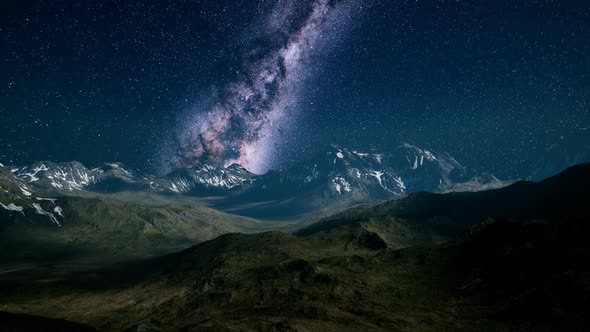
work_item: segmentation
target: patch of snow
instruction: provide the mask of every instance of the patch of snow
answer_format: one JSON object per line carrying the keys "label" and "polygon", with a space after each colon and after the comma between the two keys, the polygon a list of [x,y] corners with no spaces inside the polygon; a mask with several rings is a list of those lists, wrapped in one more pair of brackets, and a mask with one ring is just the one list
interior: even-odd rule
{"label": "patch of snow", "polygon": [[[31,183],[39,180],[39,178],[37,176],[38,173],[42,171],[47,171],[50,169],[44,164],[40,164],[42,165],[36,167],[31,171],[33,172],[23,173],[19,173],[18,176],[28,176],[29,178],[29,183]],[[23,171],[25,170],[24,168]]]}
{"label": "patch of snow", "polygon": [[402,181],[401,177],[395,176],[393,178],[397,185],[404,191],[407,189],[404,182]]}
{"label": "patch of snow", "polygon": [[83,189],[81,184],[79,184],[74,178],[73,180],[69,180],[65,182],[68,184],[68,188],[70,191],[77,190],[81,190]]}
{"label": "patch of snow", "polygon": [[418,168],[418,157],[416,154],[415,158],[412,168],[414,170]]}
{"label": "patch of snow", "polygon": [[55,198],[46,198],[36,197],[36,200],[41,201],[48,201],[52,202],[55,206],[57,199]]}
{"label": "patch of snow", "polygon": [[168,189],[174,192],[179,193],[185,192],[189,190],[190,190],[191,187],[185,178],[181,178],[176,181],[176,184],[174,181],[170,181],[171,185]]}
{"label": "patch of snow", "polygon": [[353,172],[353,175],[360,179],[361,177],[361,173],[359,169],[355,168],[351,168],[351,172]]}
{"label": "patch of snow", "polygon": [[382,181],[382,177],[384,174],[384,173],[380,171],[376,171],[372,170],[369,174],[371,176],[375,177],[378,181],[380,185],[381,186],[383,187]]}
{"label": "patch of snow", "polygon": [[[70,191],[79,190],[83,190],[84,188],[92,183],[96,183],[95,177],[90,175],[85,171],[81,171],[76,168],[77,180],[75,174],[70,174],[71,180],[67,180],[68,173],[61,169],[54,175],[67,184],[67,189]],[[52,185],[57,188],[61,188],[57,182],[53,181]]]}
{"label": "patch of snow", "polygon": [[32,194],[26,186],[23,186],[19,187],[24,195],[28,197],[31,196],[32,196]]}
{"label": "patch of snow", "polygon": [[0,167],[6,167],[1,163],[0,163]]}
{"label": "patch of snow", "polygon": [[10,172],[15,173],[19,171],[19,168],[14,168],[10,170],[12,171]]}
{"label": "patch of snow", "polygon": [[170,181],[171,185],[169,188],[169,190],[174,191],[172,192],[180,193],[179,189],[178,188],[174,182],[172,181]]}
{"label": "patch of snow", "polygon": [[429,151],[425,150],[423,151],[425,155],[428,160],[439,160]]}
{"label": "patch of snow", "polygon": [[355,151],[353,151],[353,153],[360,157],[366,157],[370,155],[367,153],[363,153]]}
{"label": "patch of snow", "polygon": [[61,226],[60,222],[57,219],[53,213],[48,212],[43,209],[39,204],[35,203],[32,204],[32,205],[35,209],[37,214],[40,215],[44,215],[48,217],[54,223],[59,226]]}
{"label": "patch of snow", "polygon": [[58,177],[56,178],[63,180],[61,181],[66,181],[68,173],[64,171],[61,167],[58,167],[58,170],[54,172],[53,176]]}
{"label": "patch of snow", "polygon": [[387,191],[390,192],[394,193],[394,191],[393,191],[383,184],[383,178],[382,178],[385,173],[381,171],[379,171],[371,170],[369,174],[368,175],[376,178],[380,186]]}
{"label": "patch of snow", "polygon": [[462,165],[454,158],[450,156],[449,155],[449,160],[454,163],[457,165],[455,166],[462,168],[460,169],[464,169],[463,165]]}
{"label": "patch of snow", "polygon": [[341,151],[338,151],[336,154],[339,159],[343,159],[344,157],[344,156]]}
{"label": "patch of snow", "polygon": [[339,195],[340,193],[341,195],[341,185],[337,183],[333,183],[335,184],[335,188]]}
{"label": "patch of snow", "polygon": [[344,189],[346,192],[350,192],[352,191],[350,183],[349,183],[344,179],[342,177],[342,183],[344,187]]}
{"label": "patch of snow", "polygon": [[22,206],[18,206],[13,203],[8,204],[10,205],[5,205],[1,203],[0,202],[0,206],[6,210],[11,211],[21,212],[24,216],[24,209]]}
{"label": "patch of snow", "polygon": [[121,167],[120,166],[120,170],[124,172],[128,177],[133,177],[132,173]]}
{"label": "patch of snow", "polygon": [[332,181],[335,186],[336,191],[340,194],[342,193],[342,189],[343,190],[346,192],[351,192],[352,190],[350,183],[344,178],[342,177],[337,177],[333,179],[332,180]]}
{"label": "patch of snow", "polygon": [[61,207],[57,206],[54,209],[54,213],[56,213],[63,218],[64,217],[62,213],[63,211],[63,209]]}
{"label": "patch of snow", "polygon": [[87,172],[82,172],[79,170],[76,171],[81,179],[80,183],[82,186],[86,186],[90,184],[91,181],[94,182],[94,178],[93,176],[89,176]]}

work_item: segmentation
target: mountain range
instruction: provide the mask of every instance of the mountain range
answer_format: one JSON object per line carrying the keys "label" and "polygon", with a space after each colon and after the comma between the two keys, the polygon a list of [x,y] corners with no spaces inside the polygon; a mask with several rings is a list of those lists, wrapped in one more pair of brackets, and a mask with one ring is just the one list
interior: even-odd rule
{"label": "mountain range", "polygon": [[474,171],[463,166],[447,153],[439,153],[404,143],[391,153],[362,152],[334,145],[323,153],[305,162],[283,170],[271,171],[262,175],[255,175],[236,163],[223,169],[204,163],[185,169],[177,169],[164,176],[156,176],[129,169],[119,163],[108,163],[96,168],[88,168],[78,162],[59,163],[38,162],[28,166],[1,166],[2,177],[20,187],[21,196],[28,197],[34,192],[40,192],[52,196],[90,196],[98,194],[115,194],[123,192],[140,192],[156,196],[182,196],[210,198],[207,203],[213,208],[250,217],[267,218],[290,218],[316,211],[339,209],[357,204],[403,196],[410,193],[422,191],[437,192],[479,190],[503,186],[510,182],[501,181],[491,174]]}

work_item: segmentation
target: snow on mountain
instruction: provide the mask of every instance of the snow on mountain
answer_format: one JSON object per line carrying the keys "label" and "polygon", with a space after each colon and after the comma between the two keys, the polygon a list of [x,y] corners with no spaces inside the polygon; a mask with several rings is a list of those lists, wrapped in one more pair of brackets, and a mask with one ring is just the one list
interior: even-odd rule
{"label": "snow on mountain", "polygon": [[89,169],[78,162],[59,163],[39,162],[29,166],[12,168],[11,172],[23,182],[23,192],[26,196],[27,185],[49,193],[72,194],[79,191],[101,191],[105,192],[124,190],[148,190],[177,193],[188,193],[193,191],[215,189],[230,190],[234,188],[253,181],[254,175],[239,165],[232,165],[226,168],[218,168],[205,164],[188,169],[179,169],[163,177],[144,175],[137,171],[128,169],[119,163],[107,163],[100,167]]}
{"label": "snow on mountain", "polygon": [[41,205],[37,203],[33,203],[32,205],[35,210],[36,214],[41,215],[47,216],[52,222],[58,226],[61,226],[61,224],[52,212],[45,211]]}
{"label": "snow on mountain", "polygon": [[207,164],[203,164],[189,169],[183,169],[177,170],[169,174],[163,179],[157,179],[153,181],[151,187],[163,188],[175,193],[187,193],[200,190],[203,191],[214,189],[231,190],[244,185],[253,183],[255,176],[240,165],[234,164],[226,168],[217,168]]}
{"label": "snow on mountain", "polygon": [[13,203],[6,205],[2,203],[0,203],[0,207],[4,208],[6,210],[11,211],[15,211],[20,212],[24,214],[24,209],[22,206],[18,206]]}
{"label": "snow on mountain", "polygon": [[408,144],[404,144],[386,153],[379,151],[363,151],[335,145],[306,162],[281,170],[271,171],[262,175],[254,175],[240,165],[234,164],[226,168],[218,168],[205,163],[186,169],[178,169],[164,176],[152,176],[130,169],[119,163],[108,163],[96,168],[87,168],[79,162],[58,163],[40,162],[25,167],[0,166],[0,213],[4,213],[43,217],[57,227],[63,224],[65,212],[53,197],[87,195],[96,193],[141,192],[208,197],[217,196],[224,198],[208,201],[213,208],[253,217],[281,218],[303,214],[324,209],[343,208],[356,204],[397,197],[419,191],[439,192],[456,191],[472,191],[499,187],[507,184],[489,174],[476,172],[465,167],[447,153],[442,153]]}
{"label": "snow on mountain", "polygon": [[30,184],[42,179],[43,175],[41,173],[50,170],[47,166],[36,165],[32,167],[20,169],[15,168],[7,169],[3,166],[0,170],[0,212],[4,211],[12,215],[14,214],[30,218],[36,215],[44,217],[54,225],[61,226],[64,219],[63,210],[58,204],[58,198],[51,198],[39,195],[39,190]]}
{"label": "snow on mountain", "polygon": [[234,164],[226,168],[219,168],[204,164],[186,169],[178,169],[165,176],[152,176],[128,169],[119,163],[108,163],[90,170],[78,162],[61,163],[39,162],[29,166],[10,168],[10,172],[18,182],[22,195],[29,197],[36,191],[52,194],[73,195],[81,191],[111,192],[140,190],[176,194],[215,195],[230,193],[244,201],[260,201],[282,199],[306,194],[309,198],[317,197],[322,201],[341,200],[349,202],[363,202],[400,196],[419,191],[440,192],[454,190],[474,190],[500,185],[501,181],[488,174],[479,174],[467,169],[449,155],[421,148],[404,143],[389,153],[369,151],[360,151],[335,145],[309,161],[283,170],[269,172],[263,175],[254,175],[241,166]]}
{"label": "snow on mountain", "polygon": [[463,183],[471,183],[468,188],[476,189],[476,182],[482,185],[499,184],[499,180],[490,175],[478,174],[467,169],[449,155],[424,149],[408,144],[403,144],[390,153],[381,153],[361,151],[334,145],[327,151],[310,162],[279,172],[260,176],[257,181],[264,184],[266,188],[273,188],[277,191],[290,192],[289,188],[297,188],[301,190],[318,186],[324,188],[322,195],[326,197],[347,197],[357,201],[366,201],[404,195],[412,192],[423,191],[439,192],[451,190]]}
{"label": "snow on mountain", "polygon": [[83,190],[89,185],[96,182],[96,178],[101,172],[97,169],[90,171],[80,163],[76,162],[62,163],[39,162],[29,166],[18,168],[13,168],[12,173],[17,177],[32,186],[45,189],[52,188],[56,191],[76,191]]}

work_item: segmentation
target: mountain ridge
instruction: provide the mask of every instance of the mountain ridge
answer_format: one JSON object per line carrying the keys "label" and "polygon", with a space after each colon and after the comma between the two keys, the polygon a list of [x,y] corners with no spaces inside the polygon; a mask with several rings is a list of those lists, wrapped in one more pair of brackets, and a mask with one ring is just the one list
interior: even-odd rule
{"label": "mountain ridge", "polygon": [[480,173],[466,168],[446,153],[440,153],[408,144],[402,144],[392,153],[363,152],[335,145],[306,162],[282,170],[272,171],[257,176],[236,163],[224,168],[218,168],[208,164],[201,164],[188,168],[177,169],[163,176],[154,176],[126,168],[122,163],[107,163],[91,169],[78,162],[59,163],[39,162],[23,167],[4,166],[24,187],[36,189],[55,195],[77,195],[81,192],[114,193],[122,191],[141,191],[155,194],[196,196],[201,197],[221,196],[225,198],[223,202],[216,201],[212,207],[224,210],[230,210],[250,217],[287,217],[327,207],[342,208],[356,204],[402,196],[417,191],[445,192],[450,191],[470,191],[502,186],[508,184],[487,173]]}

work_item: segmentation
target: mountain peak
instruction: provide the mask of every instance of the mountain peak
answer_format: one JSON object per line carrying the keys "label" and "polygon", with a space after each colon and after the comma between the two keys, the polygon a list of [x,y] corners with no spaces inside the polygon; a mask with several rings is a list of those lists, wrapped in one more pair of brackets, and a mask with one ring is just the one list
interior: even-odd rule
{"label": "mountain peak", "polygon": [[246,173],[253,174],[244,167],[241,164],[237,163],[232,163],[232,164],[226,167],[225,168],[225,169],[233,171],[244,172]]}

